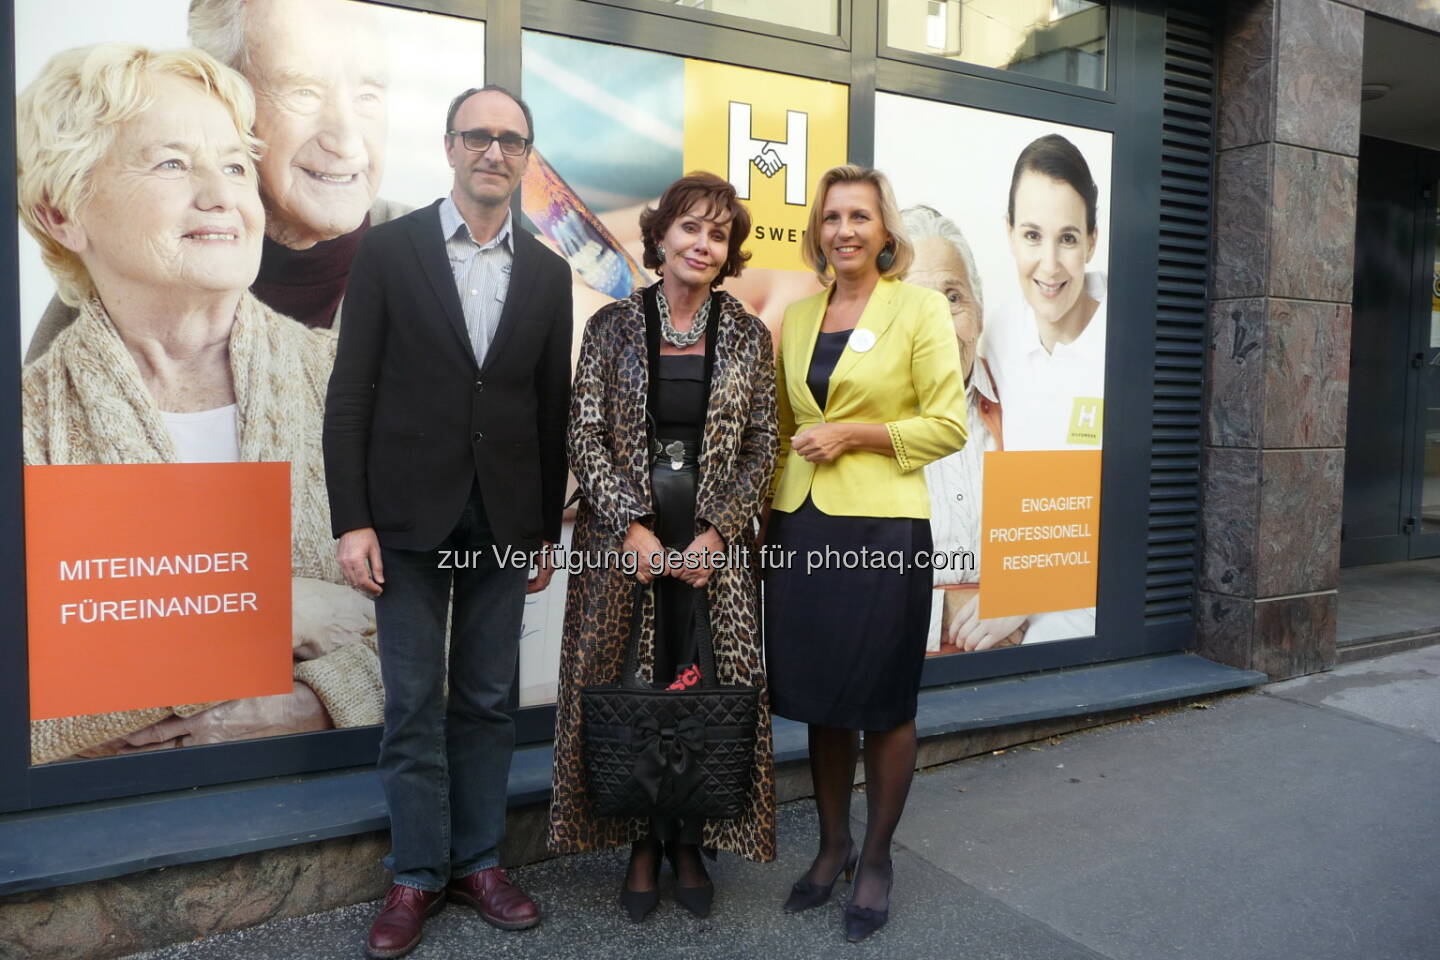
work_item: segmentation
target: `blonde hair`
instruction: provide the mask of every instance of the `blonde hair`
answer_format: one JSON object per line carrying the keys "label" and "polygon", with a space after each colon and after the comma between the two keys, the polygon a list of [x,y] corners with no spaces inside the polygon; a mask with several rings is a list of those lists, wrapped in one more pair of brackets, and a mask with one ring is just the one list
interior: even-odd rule
{"label": "blonde hair", "polygon": [[802,259],[816,274],[822,284],[828,284],[834,280],[820,248],[820,234],[826,197],[830,188],[839,183],[869,183],[875,187],[879,196],[881,221],[886,232],[890,234],[895,246],[894,259],[889,269],[881,271],[881,277],[904,279],[914,259],[914,250],[905,228],[888,176],[876,169],[854,164],[846,164],[829,169],[820,177],[816,187],[801,252]]}
{"label": "blonde hair", "polygon": [[154,104],[153,76],[162,73],[195,81],[224,104],[249,154],[258,161],[261,144],[251,133],[255,112],[253,93],[242,76],[199,49],[156,52],[135,44],[105,43],[63,51],[50,59],[37,78],[18,96],[16,109],[17,171],[19,216],[40,245],[44,262],[55,277],[61,300],[75,306],[94,294],[92,279],[78,257],[49,234],[39,211],[48,207],[67,220],[73,220],[95,194],[94,171],[111,147],[118,127]]}

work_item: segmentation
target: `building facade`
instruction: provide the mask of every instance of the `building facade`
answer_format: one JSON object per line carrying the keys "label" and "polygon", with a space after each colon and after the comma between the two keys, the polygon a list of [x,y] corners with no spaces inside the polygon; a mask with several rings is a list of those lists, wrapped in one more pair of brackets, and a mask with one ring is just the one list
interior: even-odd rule
{"label": "building facade", "polygon": [[[536,113],[536,145],[516,215],[573,265],[577,336],[592,310],[650,280],[639,267],[637,214],[680,174],[699,167],[726,175],[753,209],[752,263],[731,288],[776,331],[786,303],[819,288],[797,256],[812,184],[838,162],[873,164],[891,175],[909,229],[935,252],[926,275],[951,271],[958,346],[969,367],[973,457],[930,472],[937,550],[927,689],[1187,652],[1278,679],[1326,669],[1337,660],[1341,564],[1440,556],[1438,335],[1419,309],[1435,259],[1435,130],[1412,71],[1378,78],[1400,49],[1418,62],[1440,33],[1440,9],[1426,0],[1113,0],[797,0],[781,4],[739,0],[330,0],[245,37],[235,65],[262,93],[256,132],[314,175],[369,178],[369,194],[334,240],[356,235],[388,209],[428,204],[449,186],[437,136],[448,99],[463,88],[497,82],[525,96]],[[302,483],[269,463],[181,464],[174,457],[54,459],[37,455],[21,380],[46,359],[56,284],[24,226],[0,242],[12,293],[0,365],[0,498],[4,498],[0,641],[0,821],[203,788],[242,790],[282,778],[321,797],[328,777],[374,763],[380,706],[372,618],[300,544]],[[19,93],[63,50],[107,40],[170,47],[212,42],[181,0],[7,0],[5,52]],[[551,739],[564,573],[528,610],[513,703],[522,745]],[[1024,150],[1048,138],[1072,152],[1095,187],[1030,212],[1015,169]],[[287,691],[316,695],[326,729],[254,727],[217,735],[206,711]],[[285,94],[317,104],[310,124],[279,124],[261,59],[333,62],[334,74]],[[1038,268],[1046,296],[1095,305],[1081,334],[1057,348],[1036,338],[1047,300],[1034,292]],[[1401,167],[1416,187],[1384,209],[1411,222],[1406,241],[1364,226],[1368,159],[1376,204]],[[1063,254],[1035,266],[1026,232],[1076,210]],[[0,889],[9,894],[102,876],[81,866],[58,880],[36,870]],[[1394,303],[1365,297],[1380,275],[1402,261],[1407,293]],[[262,162],[258,175],[267,217],[291,217],[274,172]],[[188,731],[160,750],[129,750],[171,720]],[[1364,84],[1386,85],[1386,116],[1361,111]],[[303,261],[303,247],[268,250],[260,268]],[[1351,356],[1394,316],[1388,348]],[[6,105],[4,157],[15,156],[16,117]],[[259,598],[252,609],[223,607],[230,595]],[[334,825],[332,838],[375,827]],[[1405,386],[1366,406],[1399,376]]]}

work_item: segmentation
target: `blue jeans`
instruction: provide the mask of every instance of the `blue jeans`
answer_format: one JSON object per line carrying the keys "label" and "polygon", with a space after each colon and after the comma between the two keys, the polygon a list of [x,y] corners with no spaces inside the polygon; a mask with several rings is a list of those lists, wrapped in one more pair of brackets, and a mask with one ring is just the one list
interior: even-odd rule
{"label": "blue jeans", "polygon": [[[499,566],[493,551],[493,537],[476,487],[452,533],[432,551],[382,550],[384,590],[376,600],[379,656],[385,694],[384,731],[378,764],[391,820],[392,849],[385,862],[396,883],[431,891],[443,888],[449,880],[497,865],[507,806],[507,783],[514,743],[514,723],[504,707],[515,675],[528,569]],[[445,630],[453,580],[454,605],[448,668],[450,689],[446,700]]]}

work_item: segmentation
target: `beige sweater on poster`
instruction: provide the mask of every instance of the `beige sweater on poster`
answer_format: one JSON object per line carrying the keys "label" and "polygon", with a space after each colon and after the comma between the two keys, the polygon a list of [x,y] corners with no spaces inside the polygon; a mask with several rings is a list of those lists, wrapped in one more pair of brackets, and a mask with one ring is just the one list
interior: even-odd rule
{"label": "beige sweater on poster", "polygon": [[[380,723],[383,705],[371,602],[346,588],[334,556],[324,478],[321,439],[325,390],[337,343],[333,333],[309,329],[272,310],[246,292],[239,303],[228,347],[237,405],[240,461],[288,461],[291,465],[292,572],[295,589],[295,677],[315,690],[337,727]],[[97,299],[84,303],[75,322],[60,332],[47,352],[24,370],[22,388],[24,455],[26,464],[104,464],[177,462],[177,453],[166,426],[116,328]],[[190,704],[32,722],[32,763],[58,761],[175,714],[188,717],[211,704]]]}

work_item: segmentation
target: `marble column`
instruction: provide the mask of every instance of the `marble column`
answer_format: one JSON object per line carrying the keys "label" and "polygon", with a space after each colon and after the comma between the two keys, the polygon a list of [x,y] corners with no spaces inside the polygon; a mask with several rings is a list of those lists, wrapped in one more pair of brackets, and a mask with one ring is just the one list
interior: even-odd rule
{"label": "marble column", "polygon": [[1223,30],[1219,92],[1210,330],[1206,399],[1206,446],[1202,469],[1202,558],[1198,598],[1199,651],[1214,660],[1263,671],[1276,679],[1324,670],[1335,662],[1336,609],[1347,395],[1364,12],[1338,0],[1231,0]]}

